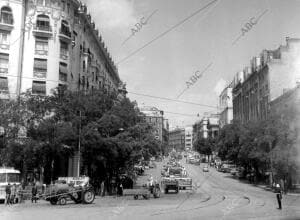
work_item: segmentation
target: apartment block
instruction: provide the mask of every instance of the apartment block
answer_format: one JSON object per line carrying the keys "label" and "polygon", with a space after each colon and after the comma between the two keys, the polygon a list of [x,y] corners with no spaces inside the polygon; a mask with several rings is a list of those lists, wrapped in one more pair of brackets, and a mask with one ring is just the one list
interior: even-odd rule
{"label": "apartment block", "polygon": [[143,113],[142,118],[143,116],[143,121],[148,123],[153,126],[154,130],[154,132],[153,130],[156,139],[162,142],[163,140],[164,119],[163,117],[164,113],[164,112],[160,110],[155,107],[148,106],[144,106],[140,108],[141,113]]}
{"label": "apartment block", "polygon": [[30,91],[34,94],[41,95],[48,95],[52,93],[52,90],[58,87],[63,87],[72,90],[90,90],[102,88],[112,92],[117,92],[121,82],[116,66],[107,49],[102,38],[85,5],[76,0],[1,0],[0,7],[0,98],[13,98],[24,92]]}
{"label": "apartment block", "polygon": [[219,114],[211,114],[206,116],[205,116],[200,120],[196,122],[193,126],[193,143],[195,143],[196,142],[198,138],[214,138],[218,136],[219,132],[219,118],[220,118]]}
{"label": "apartment block", "polygon": [[234,120],[238,120],[245,124],[248,121],[262,120],[267,118],[270,111],[270,103],[290,89],[295,88],[300,78],[299,64],[300,62],[300,39],[288,38],[286,40],[286,45],[282,46],[275,50],[263,50],[259,57],[254,57],[251,61],[251,65],[235,75],[233,82],[233,116]]}
{"label": "apartment block", "polygon": [[176,128],[170,131],[169,132],[169,146],[174,149],[178,151],[181,151],[185,149],[186,148],[185,143],[186,138],[185,129],[183,128]]}
{"label": "apartment block", "polygon": [[231,123],[233,119],[233,113],[232,94],[232,84],[230,84],[222,91],[219,97],[219,104],[220,114],[219,118],[220,128],[224,127],[226,125]]}

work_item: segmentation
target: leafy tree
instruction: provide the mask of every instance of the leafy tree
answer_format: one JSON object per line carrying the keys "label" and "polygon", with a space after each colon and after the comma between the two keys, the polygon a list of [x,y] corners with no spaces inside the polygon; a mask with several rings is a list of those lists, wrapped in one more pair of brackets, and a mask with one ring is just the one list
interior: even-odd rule
{"label": "leafy tree", "polygon": [[208,159],[212,154],[213,150],[215,149],[216,141],[214,138],[208,137],[210,138],[206,138],[198,137],[196,141],[193,147],[194,147],[195,150],[201,154],[208,156]]}

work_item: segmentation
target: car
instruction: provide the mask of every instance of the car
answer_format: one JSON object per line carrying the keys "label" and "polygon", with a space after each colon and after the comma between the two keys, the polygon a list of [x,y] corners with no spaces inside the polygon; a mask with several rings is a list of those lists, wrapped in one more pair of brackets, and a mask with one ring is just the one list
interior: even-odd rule
{"label": "car", "polygon": [[233,174],[231,175],[236,176],[238,173],[239,172],[237,168],[236,169],[235,167],[231,169],[230,174]]}
{"label": "car", "polygon": [[225,173],[229,173],[231,169],[230,170],[230,165],[228,164],[223,164],[221,167],[220,171]]}
{"label": "car", "polygon": [[209,172],[208,166],[206,164],[203,168],[203,172]]}

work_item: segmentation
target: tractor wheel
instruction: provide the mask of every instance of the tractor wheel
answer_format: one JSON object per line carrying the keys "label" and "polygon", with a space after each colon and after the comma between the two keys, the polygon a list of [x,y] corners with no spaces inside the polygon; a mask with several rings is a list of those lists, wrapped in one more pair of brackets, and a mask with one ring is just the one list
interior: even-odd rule
{"label": "tractor wheel", "polygon": [[52,205],[56,205],[58,201],[57,198],[52,198],[51,197],[50,202]]}
{"label": "tractor wheel", "polygon": [[134,199],[137,200],[138,199],[138,195],[134,195]]}
{"label": "tractor wheel", "polygon": [[87,204],[91,204],[94,200],[95,198],[95,194],[93,190],[88,190],[84,192],[82,193],[84,193],[83,196],[83,203]]}
{"label": "tractor wheel", "polygon": [[80,192],[76,192],[74,193],[73,193],[71,198],[72,198],[73,201],[77,204],[82,203],[81,193]]}
{"label": "tractor wheel", "polygon": [[58,200],[59,205],[66,205],[67,203],[67,198],[65,197],[60,197]]}

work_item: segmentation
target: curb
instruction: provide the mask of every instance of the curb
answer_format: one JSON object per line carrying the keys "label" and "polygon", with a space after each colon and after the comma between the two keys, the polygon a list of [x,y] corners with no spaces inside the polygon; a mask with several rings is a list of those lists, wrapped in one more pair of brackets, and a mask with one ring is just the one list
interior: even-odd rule
{"label": "curb", "polygon": [[300,193],[288,193],[285,195],[290,196],[300,196]]}

